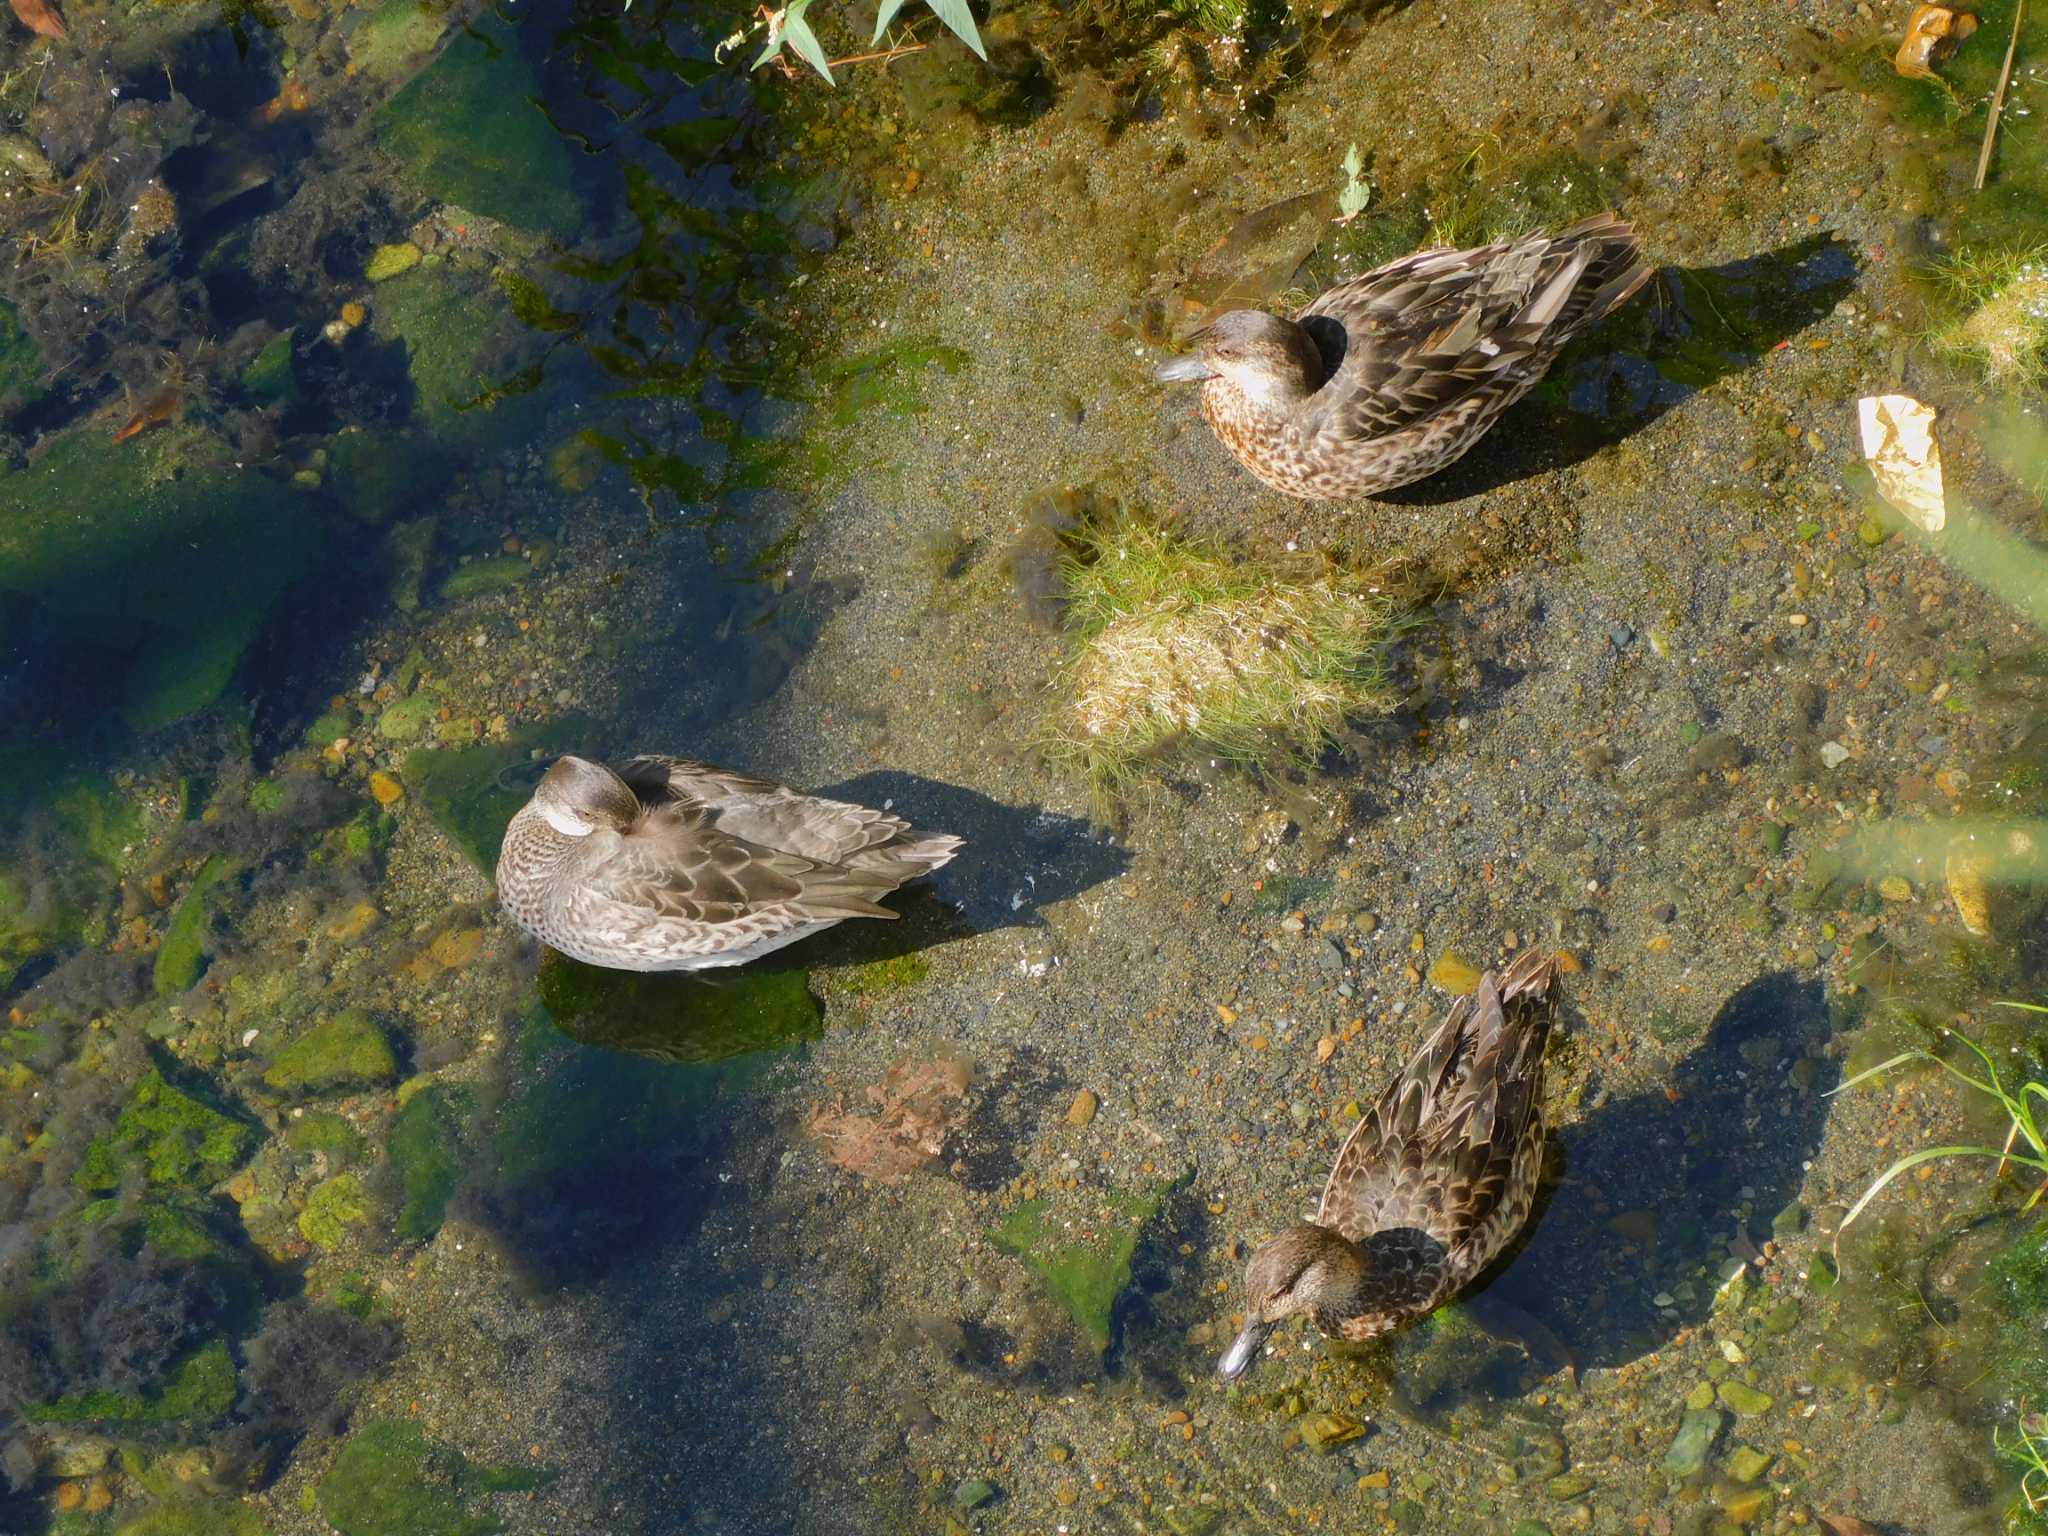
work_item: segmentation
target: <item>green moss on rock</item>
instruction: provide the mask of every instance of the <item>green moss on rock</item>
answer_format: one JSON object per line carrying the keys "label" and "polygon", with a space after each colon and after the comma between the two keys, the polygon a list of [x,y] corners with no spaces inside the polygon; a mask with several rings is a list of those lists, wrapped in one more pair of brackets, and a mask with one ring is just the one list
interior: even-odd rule
{"label": "green moss on rock", "polygon": [[255,405],[289,407],[297,403],[299,392],[293,361],[293,331],[286,330],[271,340],[243,369],[239,381],[243,394]]}
{"label": "green moss on rock", "polygon": [[351,1086],[389,1083],[398,1077],[398,1063],[389,1041],[366,1011],[349,1008],[320,1023],[281,1050],[264,1074],[263,1082],[274,1089],[317,1093]]}
{"label": "green moss on rock", "polygon": [[1080,1229],[1088,1234],[1073,1241],[1064,1240],[1065,1227],[1049,1219],[1047,1199],[1021,1201],[988,1235],[997,1246],[1017,1256],[1039,1279],[1051,1297],[1072,1316],[1098,1354],[1109,1347],[1114,1304],[1130,1283],[1132,1262],[1145,1227],[1177,1185],[1171,1184],[1136,1193],[1109,1193],[1102,1211]]}
{"label": "green moss on rock", "polygon": [[179,1492],[115,1528],[115,1536],[266,1536],[261,1515],[253,1508],[226,1500],[214,1500]]}
{"label": "green moss on rock", "polygon": [[803,970],[756,967],[710,980],[674,973],[644,974],[586,966],[548,950],[541,958],[539,996],[555,1026],[573,1039],[670,1063],[708,1063],[756,1052],[777,1050],[823,1036],[822,1010]]}
{"label": "green moss on rock", "polygon": [[313,1190],[297,1220],[298,1229],[307,1240],[324,1249],[333,1250],[342,1244],[348,1227],[362,1223],[369,1216],[369,1200],[364,1184],[357,1174],[345,1172],[325,1181]]}
{"label": "green moss on rock", "polygon": [[416,511],[439,495],[450,479],[446,456],[428,439],[414,432],[350,430],[338,435],[329,451],[327,488],[358,521],[374,526],[384,525],[402,512]]}
{"label": "green moss on rock", "polygon": [[25,1408],[25,1416],[33,1421],[59,1423],[120,1423],[144,1426],[179,1423],[200,1425],[218,1418],[231,1408],[236,1394],[236,1373],[226,1340],[215,1340],[188,1354],[158,1385],[140,1393],[121,1393],[104,1390],[74,1395]]}
{"label": "green moss on rock", "polygon": [[44,361],[37,345],[20,324],[18,313],[12,305],[0,301],[0,418],[33,403],[47,393],[43,381]]}
{"label": "green moss on rock", "polygon": [[11,984],[20,967],[78,936],[79,914],[63,905],[34,901],[20,880],[0,870],[0,988]]}
{"label": "green moss on rock", "polygon": [[288,1122],[284,1133],[286,1142],[294,1151],[305,1153],[319,1152],[339,1161],[352,1161],[361,1155],[364,1145],[362,1134],[342,1115],[326,1110],[308,1110]]}
{"label": "green moss on rock", "polygon": [[508,554],[482,558],[458,567],[442,583],[440,591],[445,601],[457,601],[507,590],[526,581],[532,574],[532,565],[521,556]]}
{"label": "green moss on rock", "polygon": [[401,769],[404,782],[417,795],[436,824],[485,874],[493,871],[506,825],[528,798],[537,775],[530,779],[517,772],[529,763],[532,750],[568,750],[584,736],[587,722],[577,718],[568,718],[520,732],[505,744],[486,744],[454,750],[419,749],[408,754]]}
{"label": "green moss on rock", "polygon": [[80,1187],[91,1190],[117,1189],[130,1169],[139,1167],[151,1185],[201,1190],[226,1177],[241,1162],[254,1136],[250,1128],[169,1083],[154,1067],[145,1074],[111,1130],[92,1141],[75,1178]]}
{"label": "green moss on rock", "polygon": [[439,1230],[462,1173],[460,1150],[463,1128],[476,1109],[473,1093],[458,1087],[435,1083],[406,1099],[391,1125],[386,1150],[402,1191],[396,1234],[404,1241],[426,1241]]}
{"label": "green moss on rock", "polygon": [[377,111],[377,142],[427,195],[512,225],[570,239],[583,219],[568,150],[537,104],[539,84],[521,52],[518,30],[486,13],[447,45],[438,59]]}
{"label": "green moss on rock", "polygon": [[396,1420],[380,1420],[364,1425],[346,1443],[316,1490],[318,1510],[342,1536],[489,1536],[503,1527],[495,1517],[477,1510],[478,1497],[492,1489],[491,1469],[475,1469],[460,1452],[427,1438],[416,1425]]}
{"label": "green moss on rock", "polygon": [[174,912],[158,950],[153,969],[153,989],[159,997],[175,997],[189,991],[199,980],[205,966],[205,946],[210,918],[209,903],[216,889],[239,872],[239,866],[222,855],[213,855],[203,864],[192,885]]}

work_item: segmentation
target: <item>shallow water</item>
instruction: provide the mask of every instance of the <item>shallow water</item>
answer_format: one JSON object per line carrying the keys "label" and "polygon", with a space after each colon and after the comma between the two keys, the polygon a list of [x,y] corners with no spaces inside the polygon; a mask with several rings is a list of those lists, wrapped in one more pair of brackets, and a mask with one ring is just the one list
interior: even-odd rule
{"label": "shallow water", "polygon": [[[1796,1531],[1845,1514],[1900,1533],[2033,1528],[2011,1443],[2048,1390],[2042,1253],[2023,1171],[1958,1160],[1911,1171],[1836,1241],[1846,1209],[1893,1159],[1924,1144],[2001,1142],[2009,1124],[1949,1077],[1905,1070],[1831,1096],[1848,1075],[1953,1029],[2044,1080],[2042,956],[2044,442],[2038,390],[1991,384],[1930,340],[1952,313],[1927,264],[2025,239],[2048,178],[2039,125],[2048,23],[2027,22],[1988,189],[1968,190],[2011,11],[1996,5],[1950,64],[1960,118],[1885,63],[1905,16],[1862,6],[1387,7],[1254,17],[1249,44],[1141,12],[998,8],[985,67],[923,17],[925,51],[816,78],[711,61],[739,14],[650,2],[493,13],[290,7],[67,7],[68,39],[0,41],[0,221],[17,262],[0,287],[0,613],[6,632],[0,1042],[0,1527],[39,1532],[661,1532]],[[1659,275],[1450,471],[1376,501],[1298,505],[1258,489],[1151,370],[1218,300],[1275,306],[1425,243],[1563,223],[1609,205],[1634,221]],[[969,840],[955,863],[892,899],[901,922],[847,924],[737,973],[628,982],[539,955],[494,907],[495,839],[552,753],[681,752],[862,801]],[[1532,944],[1569,956],[1548,1092],[1556,1144],[1529,1233],[1463,1304],[1377,1348],[1336,1348],[1291,1324],[1242,1383],[1217,1382],[1251,1245],[1310,1208],[1350,1123],[1479,969]],[[1309,765],[1255,773],[1187,751],[1147,765],[1107,805],[1044,750],[1062,699],[1056,528],[1121,508],[1280,573],[1306,553],[1384,562],[1406,608],[1387,695]],[[1900,390],[1938,406],[1952,522],[1923,538],[1882,507],[1859,460],[1855,398]],[[944,1149],[897,1180],[847,1166],[847,1118],[888,1107],[897,1063],[934,1072]],[[1375,189],[1363,219],[1330,222],[1351,143]],[[835,58],[865,50],[866,15],[812,17]]]}

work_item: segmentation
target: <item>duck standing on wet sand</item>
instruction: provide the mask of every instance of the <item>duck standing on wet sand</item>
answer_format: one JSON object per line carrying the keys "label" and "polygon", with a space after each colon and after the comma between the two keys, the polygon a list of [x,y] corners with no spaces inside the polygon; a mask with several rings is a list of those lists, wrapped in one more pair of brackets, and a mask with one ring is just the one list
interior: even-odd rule
{"label": "duck standing on wet sand", "polygon": [[949,862],[963,841],[953,835],[920,833],[895,816],[681,758],[641,754],[617,771],[574,755],[558,758],[506,830],[496,870],[499,901],[517,926],[568,957],[594,965],[636,971],[693,970],[742,964],[851,917],[896,918],[878,899]]}
{"label": "duck standing on wet sand", "polygon": [[1544,1052],[1554,1018],[1555,957],[1531,950],[1516,958],[1499,978],[1486,972],[1475,995],[1457,1000],[1448,1016],[1354,1129],[1335,1160],[1314,1223],[1297,1224],[1260,1245],[1248,1263],[1246,1324],[1218,1366],[1219,1375],[1233,1380],[1252,1364],[1277,1323],[1303,1311],[1326,1336],[1361,1342],[1424,1317],[1459,1290],[1497,1256],[1527,1220],[1537,1187],[1544,1146]]}
{"label": "duck standing on wet sand", "polygon": [[1466,453],[1502,412],[1538,384],[1564,345],[1627,301],[1650,276],[1630,225],[1608,212],[1551,235],[1538,233],[1465,250],[1435,248],[1419,252],[1331,288],[1291,319],[1249,310],[1227,311],[1194,335],[1198,350],[1159,369],[1162,381],[1202,381],[1200,412],[1226,448],[1259,480],[1281,493],[1307,499],[1336,499],[1382,492],[1432,475]]}

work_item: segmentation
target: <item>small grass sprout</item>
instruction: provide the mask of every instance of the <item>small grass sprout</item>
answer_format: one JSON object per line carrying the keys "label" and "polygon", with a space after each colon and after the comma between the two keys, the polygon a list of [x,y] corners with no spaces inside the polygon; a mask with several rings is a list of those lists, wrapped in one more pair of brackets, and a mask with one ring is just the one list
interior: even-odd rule
{"label": "small grass sprout", "polygon": [[1363,163],[1357,146],[1354,141],[1348,147],[1342,166],[1345,176],[1345,185],[1339,190],[1337,224],[1348,224],[1367,210],[1373,198],[1373,185],[1363,173]]}
{"label": "small grass sprout", "polygon": [[2009,1442],[1998,1428],[1994,1428],[1994,1447],[2000,1456],[2019,1468],[2021,1475],[2019,1489],[2020,1500],[2029,1512],[2038,1512],[2048,1507],[2048,1422],[2042,1414],[2028,1411],[2023,1402],[2015,1427],[2015,1438]]}
{"label": "small grass sprout", "polygon": [[1384,708],[1390,700],[1382,653],[1396,623],[1396,607],[1380,573],[1327,562],[1292,570],[1239,560],[1219,544],[1182,540],[1134,518],[1077,537],[1064,567],[1066,624],[1076,644],[1060,683],[1064,697],[1044,743],[1053,759],[1088,778],[1101,810],[1141,764],[1184,745],[1232,762],[1256,766],[1297,763],[1313,758],[1352,716]]}
{"label": "small grass sprout", "polygon": [[[2000,1105],[2010,1125],[2003,1146],[1951,1145],[1923,1148],[1896,1160],[1866,1189],[1841,1222],[1834,1240],[1838,1258],[1841,1235],[1888,1184],[1903,1173],[1927,1163],[1957,1157],[1984,1157],[1998,1160],[1994,1178],[2002,1176],[2009,1165],[2023,1167],[2040,1175],[2042,1180],[2021,1208],[2029,1211],[2048,1194],[2048,1140],[2037,1112],[2048,1103],[2048,1084],[2028,1080],[2014,1090],[2007,1087],[1992,1056],[1976,1042],[1954,1030],[1944,1030],[1982,1061],[1987,1075],[1982,1079],[1928,1049],[1904,1051],[1849,1078],[1832,1092],[1843,1092],[1896,1067],[1912,1061],[1931,1062]],[[2048,1008],[2029,1003],[2003,1002],[1999,1006],[2048,1015]]]}
{"label": "small grass sprout", "polygon": [[1934,276],[1961,313],[1934,331],[1930,339],[1937,352],[1975,364],[1992,385],[2030,387],[2048,383],[2048,243],[1998,250],[1957,253],[1934,268]]}

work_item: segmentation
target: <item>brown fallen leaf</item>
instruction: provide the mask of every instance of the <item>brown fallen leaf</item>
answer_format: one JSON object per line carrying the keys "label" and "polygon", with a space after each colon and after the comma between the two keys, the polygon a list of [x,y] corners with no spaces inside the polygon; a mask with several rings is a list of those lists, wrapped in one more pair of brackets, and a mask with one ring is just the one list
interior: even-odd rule
{"label": "brown fallen leaf", "polygon": [[164,424],[173,418],[181,401],[177,390],[165,389],[149,399],[112,438],[113,443],[119,444],[153,427]]}
{"label": "brown fallen leaf", "polygon": [[61,39],[67,36],[67,29],[59,12],[46,0],[11,0],[12,9],[19,20],[33,32],[52,39]]}
{"label": "brown fallen leaf", "polygon": [[1823,1514],[1817,1516],[1818,1523],[1827,1536],[1884,1536],[1877,1527],[1853,1516]]}
{"label": "brown fallen leaf", "polygon": [[252,116],[259,126],[274,123],[286,114],[305,111],[310,105],[310,93],[301,81],[294,77],[286,80],[278,95],[258,108]]}

